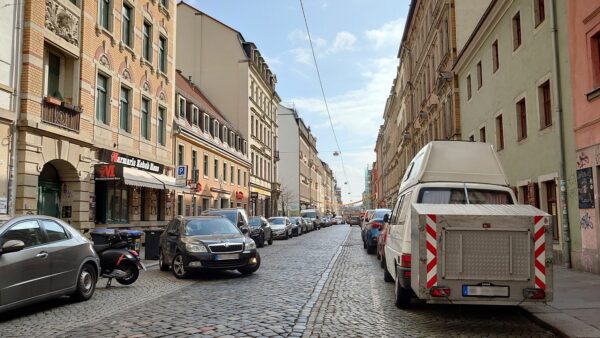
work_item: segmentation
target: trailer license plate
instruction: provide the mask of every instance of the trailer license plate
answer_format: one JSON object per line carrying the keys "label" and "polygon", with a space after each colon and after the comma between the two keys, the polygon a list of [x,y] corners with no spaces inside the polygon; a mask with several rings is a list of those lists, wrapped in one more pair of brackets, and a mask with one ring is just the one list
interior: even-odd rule
{"label": "trailer license plate", "polygon": [[509,286],[483,286],[463,285],[463,296],[466,297],[509,297]]}
{"label": "trailer license plate", "polygon": [[214,259],[217,260],[235,260],[239,259],[239,254],[222,254],[220,255],[216,255]]}

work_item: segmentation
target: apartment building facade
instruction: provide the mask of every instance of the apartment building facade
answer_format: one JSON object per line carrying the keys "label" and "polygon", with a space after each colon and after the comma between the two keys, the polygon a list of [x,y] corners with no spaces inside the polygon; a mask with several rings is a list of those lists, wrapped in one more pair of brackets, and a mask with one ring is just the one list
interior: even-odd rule
{"label": "apartment building facade", "polygon": [[[566,246],[565,238],[571,237],[574,247],[581,241],[568,233],[569,225],[577,227],[580,219],[567,212],[567,206],[577,205],[576,186],[566,183],[575,181],[575,165],[570,84],[568,80],[569,60],[567,24],[566,16],[556,14],[567,12],[567,2],[546,0],[531,0],[510,1],[498,0],[491,3],[481,18],[476,29],[461,50],[454,68],[460,87],[461,127],[463,140],[490,143],[496,150],[510,183],[513,187],[520,203],[531,204],[553,215],[553,231],[555,258],[558,263],[563,259]],[[561,188],[566,194],[561,197]]]}
{"label": "apartment building facade", "polygon": [[49,1],[25,1],[24,22],[23,68],[21,78],[21,110],[18,125],[18,168],[16,212],[21,214],[31,212],[59,217],[79,228],[90,228],[97,224],[148,226],[162,225],[173,216],[172,201],[174,191],[169,189],[171,169],[171,123],[174,88],[175,6],[172,0],[142,2],[125,0],[108,1],[48,0]]}
{"label": "apartment building facade", "polygon": [[9,219],[15,213],[16,183],[16,153],[17,131],[16,124],[20,101],[20,88],[19,84],[22,61],[21,52],[23,34],[21,22],[23,21],[24,0],[15,1],[11,6],[1,6],[0,11],[0,43],[3,47],[0,51],[0,139],[2,143],[0,150],[0,221]]}
{"label": "apartment building facade", "polygon": [[600,1],[570,1],[567,6],[569,53],[571,61],[571,74],[562,73],[565,78],[569,78],[572,91],[573,126],[575,134],[576,159],[576,180],[577,200],[569,204],[569,209],[574,215],[574,223],[571,223],[572,251],[571,255],[573,267],[585,271],[600,273],[600,194],[600,131],[600,52]]}
{"label": "apartment building facade", "polygon": [[276,78],[254,44],[245,41],[241,33],[214,18],[181,1],[177,6],[178,48],[177,68],[187,75],[215,106],[240,133],[243,138],[248,140],[247,149],[251,162],[249,210],[251,214],[271,216],[276,208],[279,191],[277,163],[278,157],[277,148],[277,107],[280,100],[275,90]]}
{"label": "apartment building facade", "polygon": [[178,166],[187,166],[186,188],[179,192],[177,196],[177,214],[187,216],[197,216],[207,209],[234,208],[242,208],[247,209],[249,196],[248,186],[250,165],[246,147],[247,142],[233,126],[203,94],[194,83],[180,72],[176,73],[176,112],[174,120],[173,162]]}

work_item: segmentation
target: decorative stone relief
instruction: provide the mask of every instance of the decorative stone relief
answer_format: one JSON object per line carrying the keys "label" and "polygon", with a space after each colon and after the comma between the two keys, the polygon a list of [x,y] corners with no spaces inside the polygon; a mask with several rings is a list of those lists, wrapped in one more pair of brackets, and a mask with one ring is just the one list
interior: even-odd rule
{"label": "decorative stone relief", "polygon": [[100,64],[105,67],[110,68],[110,62],[106,54],[104,54],[100,57],[99,62]]}
{"label": "decorative stone relief", "polygon": [[131,76],[130,72],[126,69],[125,69],[122,74],[123,79],[124,79],[131,82]]}
{"label": "decorative stone relief", "polygon": [[56,1],[50,0],[46,0],[45,27],[68,42],[79,47],[80,18],[71,12],[63,5]]}

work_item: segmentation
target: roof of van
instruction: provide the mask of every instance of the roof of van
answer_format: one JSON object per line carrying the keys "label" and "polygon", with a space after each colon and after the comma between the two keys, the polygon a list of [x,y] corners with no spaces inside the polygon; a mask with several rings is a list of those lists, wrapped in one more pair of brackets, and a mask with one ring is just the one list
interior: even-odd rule
{"label": "roof of van", "polygon": [[401,184],[400,191],[418,183],[429,182],[457,182],[491,184],[509,186],[501,164],[492,145],[486,143],[457,141],[434,141],[429,143],[417,153],[407,168]]}

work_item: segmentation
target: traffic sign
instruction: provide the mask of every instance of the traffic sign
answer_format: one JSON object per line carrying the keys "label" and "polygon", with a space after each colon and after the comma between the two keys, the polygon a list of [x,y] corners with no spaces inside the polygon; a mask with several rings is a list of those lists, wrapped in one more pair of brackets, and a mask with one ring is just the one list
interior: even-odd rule
{"label": "traffic sign", "polygon": [[187,182],[188,165],[181,165],[177,167],[176,180],[176,185],[179,186],[186,186]]}

